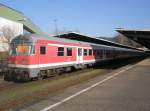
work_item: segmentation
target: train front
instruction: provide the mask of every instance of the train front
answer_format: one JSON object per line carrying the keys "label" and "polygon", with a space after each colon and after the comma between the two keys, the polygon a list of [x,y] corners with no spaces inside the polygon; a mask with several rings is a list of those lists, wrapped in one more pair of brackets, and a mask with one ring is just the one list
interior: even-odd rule
{"label": "train front", "polygon": [[8,64],[9,68],[8,73],[7,72],[4,76],[4,79],[8,81],[11,80],[29,80],[31,71],[30,67],[33,62],[35,58],[34,55],[35,57],[35,46],[33,38],[27,34],[28,35],[21,35],[15,38],[11,41],[10,49],[10,53],[8,61],[9,61],[9,66]]}

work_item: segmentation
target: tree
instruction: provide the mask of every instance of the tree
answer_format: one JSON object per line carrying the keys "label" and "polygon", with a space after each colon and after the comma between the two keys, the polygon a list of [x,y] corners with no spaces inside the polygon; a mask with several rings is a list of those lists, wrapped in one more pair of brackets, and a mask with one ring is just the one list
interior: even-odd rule
{"label": "tree", "polygon": [[14,37],[14,33],[12,29],[10,28],[8,27],[10,26],[3,26],[0,30],[2,33],[3,31],[3,36],[4,38],[2,39],[8,43],[10,43],[11,39]]}
{"label": "tree", "polygon": [[2,59],[6,59],[10,51],[10,43],[12,39],[14,36],[14,32],[10,27],[5,25],[6,26],[1,27],[0,30],[0,40],[1,44],[0,42],[1,46],[1,48],[5,51],[0,53],[0,58]]}

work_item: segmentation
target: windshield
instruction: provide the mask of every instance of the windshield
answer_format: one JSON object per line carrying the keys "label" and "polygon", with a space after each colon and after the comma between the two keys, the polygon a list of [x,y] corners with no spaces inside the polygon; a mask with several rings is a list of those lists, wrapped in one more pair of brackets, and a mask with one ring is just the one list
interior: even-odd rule
{"label": "windshield", "polygon": [[19,55],[17,56],[25,55],[23,56],[27,55],[26,56],[28,55],[35,54],[35,46],[34,45],[24,44],[19,44],[15,45],[12,45],[11,47],[11,51],[10,55]]}

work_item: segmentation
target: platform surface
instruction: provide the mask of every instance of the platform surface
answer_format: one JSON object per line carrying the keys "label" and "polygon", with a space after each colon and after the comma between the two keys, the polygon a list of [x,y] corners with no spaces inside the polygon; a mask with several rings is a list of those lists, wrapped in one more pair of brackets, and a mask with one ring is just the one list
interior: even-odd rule
{"label": "platform surface", "polygon": [[[24,111],[150,111],[150,58],[142,61],[136,64],[128,65],[107,75],[101,76],[93,79],[85,83],[71,87],[66,90],[60,94],[54,97],[49,97],[48,99],[38,103],[30,106],[24,109],[21,110]],[[94,84],[98,84],[84,92],[83,90],[93,85]],[[77,93],[80,92],[83,91],[83,93],[79,94]],[[102,81],[102,83],[99,82]],[[99,84],[96,83],[101,83]]]}

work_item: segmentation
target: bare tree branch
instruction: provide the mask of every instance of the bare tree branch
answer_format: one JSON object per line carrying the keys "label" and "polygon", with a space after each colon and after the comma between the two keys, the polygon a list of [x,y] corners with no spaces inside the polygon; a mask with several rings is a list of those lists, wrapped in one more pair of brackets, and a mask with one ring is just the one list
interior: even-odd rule
{"label": "bare tree branch", "polygon": [[1,40],[3,45],[2,46],[3,49],[9,52],[10,50],[10,44],[11,40],[14,36],[14,32],[13,31],[10,27],[5,25],[6,26],[4,26],[1,28],[0,29],[1,34],[0,35],[0,42]]}

